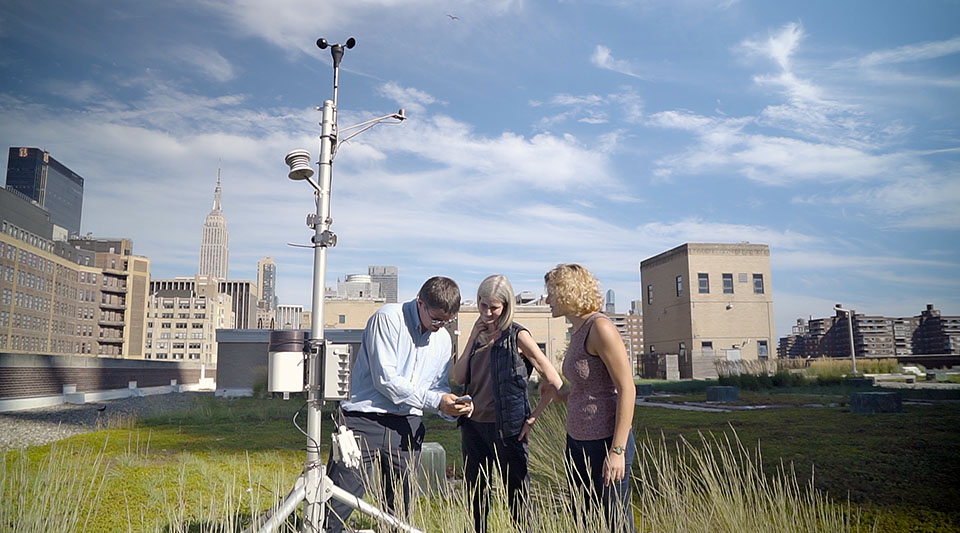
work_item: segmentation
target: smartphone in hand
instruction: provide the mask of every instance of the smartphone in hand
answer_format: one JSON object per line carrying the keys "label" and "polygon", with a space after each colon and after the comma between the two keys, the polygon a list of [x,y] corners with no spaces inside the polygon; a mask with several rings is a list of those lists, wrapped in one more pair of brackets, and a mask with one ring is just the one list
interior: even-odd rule
{"label": "smartphone in hand", "polygon": [[467,404],[472,402],[472,397],[469,395],[466,395],[456,398],[455,403],[460,404]]}

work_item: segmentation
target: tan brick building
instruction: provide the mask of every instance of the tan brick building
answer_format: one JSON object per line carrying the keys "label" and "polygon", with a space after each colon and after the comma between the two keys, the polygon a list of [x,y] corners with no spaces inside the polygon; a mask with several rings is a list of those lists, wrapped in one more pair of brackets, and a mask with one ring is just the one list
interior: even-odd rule
{"label": "tan brick building", "polygon": [[643,322],[645,354],[676,354],[681,378],[700,378],[716,374],[712,362],[717,358],[732,360],[741,359],[750,360],[775,356],[774,343],[775,339],[769,249],[768,245],[743,243],[735,244],[687,243],[641,262],[641,282],[643,293]]}
{"label": "tan brick building", "polygon": [[[325,299],[323,329],[365,329],[367,321],[377,309],[385,305],[385,300],[381,298],[375,299],[329,299]],[[305,321],[302,327],[308,330],[311,326],[311,322]]]}
{"label": "tan brick building", "polygon": [[150,273],[150,262],[148,258],[132,255],[133,245],[131,239],[98,239],[88,238],[69,239],[69,244],[78,249],[94,252],[94,265],[101,270],[98,327],[98,355],[104,355],[142,358],[146,329],[147,302]]}
{"label": "tan brick building", "polygon": [[219,291],[219,280],[206,276],[196,276],[189,289],[160,289],[153,293],[148,301],[147,334],[145,345],[145,358],[159,360],[178,360],[197,361],[214,367],[217,363],[216,329],[233,328],[236,319],[231,296]]}
{"label": "tan brick building", "polygon": [[[63,242],[55,242],[5,220],[0,223],[0,349],[9,353],[62,354],[141,358],[145,333],[146,291],[150,268],[149,259],[130,254],[131,246],[126,239],[127,247],[118,247],[112,252],[99,252],[93,247],[81,249]],[[86,239],[90,243],[107,241]]]}

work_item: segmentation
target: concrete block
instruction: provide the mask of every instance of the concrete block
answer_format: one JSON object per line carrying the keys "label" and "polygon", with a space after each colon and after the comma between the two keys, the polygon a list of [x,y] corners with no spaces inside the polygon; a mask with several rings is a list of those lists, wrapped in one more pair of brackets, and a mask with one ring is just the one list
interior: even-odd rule
{"label": "concrete block", "polygon": [[422,445],[420,459],[417,473],[420,489],[426,492],[432,492],[440,489],[445,482],[446,476],[446,452],[440,443],[434,442],[424,442]]}
{"label": "concrete block", "polygon": [[62,388],[62,393],[66,395],[67,394],[72,394],[76,393],[76,387],[78,387],[74,384],[70,384],[68,385],[63,385]]}
{"label": "concrete block", "polygon": [[636,396],[638,397],[651,396],[653,393],[652,385],[648,384],[636,384]]}
{"label": "concrete block", "polygon": [[666,354],[665,357],[666,379],[672,381],[679,381],[680,379],[679,359],[677,354]]}
{"label": "concrete block", "polygon": [[912,374],[915,376],[920,376],[924,375],[920,368],[916,366],[902,366],[902,373],[907,374]]}
{"label": "concrete block", "polygon": [[112,389],[108,390],[91,391],[84,393],[84,401],[87,403],[121,399],[130,397],[134,395],[134,391],[130,389]]}
{"label": "concrete block", "polygon": [[853,393],[850,397],[850,410],[854,413],[870,414],[881,413],[898,413],[903,412],[902,403],[902,398],[900,392],[864,392],[860,393]]}
{"label": "concrete block", "polygon": [[739,400],[739,391],[738,387],[730,386],[710,386],[712,387],[707,387],[706,392],[707,401],[718,402],[734,402]]}
{"label": "concrete block", "polygon": [[86,393],[78,393],[74,392],[69,394],[64,394],[64,402],[70,404],[74,404],[81,405],[86,403]]}
{"label": "concrete block", "polygon": [[0,400],[0,413],[4,412],[25,410],[62,405],[65,401],[63,395],[56,395],[54,396],[34,397],[26,398],[10,399]]}

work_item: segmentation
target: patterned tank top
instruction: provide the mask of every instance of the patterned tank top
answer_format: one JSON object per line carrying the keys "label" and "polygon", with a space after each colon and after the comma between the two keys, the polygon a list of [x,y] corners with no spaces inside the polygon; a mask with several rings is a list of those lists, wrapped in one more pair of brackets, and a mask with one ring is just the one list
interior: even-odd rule
{"label": "patterned tank top", "polygon": [[569,348],[562,365],[562,372],[571,385],[568,399],[566,428],[568,435],[577,440],[595,440],[610,437],[614,434],[618,395],[611,377],[602,359],[598,356],[588,354],[586,348],[587,336],[598,318],[609,320],[604,314],[594,312],[571,337]]}

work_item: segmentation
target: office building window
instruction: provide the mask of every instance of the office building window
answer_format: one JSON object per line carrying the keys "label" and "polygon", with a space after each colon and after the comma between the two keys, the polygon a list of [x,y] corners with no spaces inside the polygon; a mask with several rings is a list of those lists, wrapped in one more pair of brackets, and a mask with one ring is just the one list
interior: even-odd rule
{"label": "office building window", "polygon": [[706,273],[698,273],[698,292],[701,294],[709,294],[709,275]]}
{"label": "office building window", "polygon": [[647,300],[648,304],[652,304],[653,302],[653,286],[648,284],[647,289]]}
{"label": "office building window", "polygon": [[766,358],[769,356],[768,349],[767,340],[759,340],[758,343],[758,357],[762,358]]}
{"label": "office building window", "polygon": [[733,294],[734,292],[733,276],[731,272],[722,274],[723,288],[723,294]]}
{"label": "office building window", "polygon": [[[701,344],[702,351],[702,355],[706,357],[714,357],[714,351],[712,341],[703,341]],[[731,283],[732,281],[732,275],[731,277]]]}
{"label": "office building window", "polygon": [[754,292],[756,294],[764,294],[763,274],[753,274],[753,278]]}
{"label": "office building window", "polygon": [[683,276],[681,275],[676,277],[676,287],[677,297],[682,296],[683,292]]}
{"label": "office building window", "polygon": [[345,322],[345,315],[341,314],[339,315],[338,316],[338,321],[340,324],[344,324]]}

